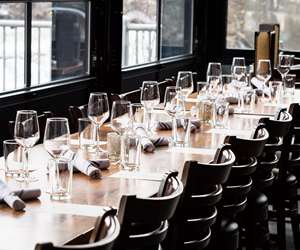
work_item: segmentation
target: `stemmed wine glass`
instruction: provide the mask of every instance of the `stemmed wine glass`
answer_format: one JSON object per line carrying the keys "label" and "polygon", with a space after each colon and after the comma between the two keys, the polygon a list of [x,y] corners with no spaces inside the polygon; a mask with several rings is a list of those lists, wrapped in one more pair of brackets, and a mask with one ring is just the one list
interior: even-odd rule
{"label": "stemmed wine glass", "polygon": [[284,88],[285,86],[285,82],[287,75],[290,70],[290,68],[293,64],[293,62],[294,56],[290,55],[279,55],[279,58],[277,66],[276,64],[275,66],[277,70],[280,74],[282,78],[282,82]]}
{"label": "stemmed wine glass", "polygon": [[156,81],[144,81],[142,87],[140,100],[144,107],[146,124],[146,129],[147,133],[152,134],[151,121],[153,108],[160,103],[160,96],[158,84]]}
{"label": "stemmed wine glass", "polygon": [[181,93],[181,88],[179,87],[174,86],[170,86],[166,88],[164,100],[164,109],[168,115],[172,117],[172,133],[173,141],[176,137],[176,127],[174,123],[176,123],[176,116],[183,116],[185,112],[185,108],[184,101],[180,93]]}
{"label": "stemmed wine glass", "polygon": [[124,133],[129,126],[131,121],[131,103],[132,102],[123,100],[113,101],[112,108],[111,119],[110,124],[114,131],[121,135],[124,134]]}
{"label": "stemmed wine glass", "polygon": [[98,147],[98,137],[100,128],[103,124],[109,117],[109,108],[108,97],[106,93],[100,92],[95,92],[90,94],[88,105],[88,116],[91,121],[95,124],[96,130],[95,136],[95,140],[96,154],[100,154],[103,150]]}
{"label": "stemmed wine glass", "polygon": [[193,73],[190,71],[179,71],[178,74],[176,83],[176,87],[180,87],[181,89],[181,93],[184,98],[186,98],[192,93],[193,93],[194,88],[193,77]]}
{"label": "stemmed wine glass", "polygon": [[61,156],[69,150],[70,133],[68,120],[67,118],[59,117],[55,117],[51,118],[47,118],[45,129],[44,140],[44,146],[46,150],[55,161],[58,167],[58,161]]}
{"label": "stemmed wine glass", "polygon": [[217,97],[218,94],[222,92],[222,68],[221,63],[214,63],[212,62],[208,64],[207,73],[207,81],[209,85],[209,93],[211,96],[212,97]]}
{"label": "stemmed wine glass", "polygon": [[265,101],[265,95],[266,93],[270,101],[271,99],[271,93],[270,89],[267,85],[267,82],[270,80],[272,73],[270,60],[262,59],[264,60],[259,60],[258,63],[256,70],[256,77],[261,81],[263,81],[263,87],[262,92],[263,90],[262,98],[263,96],[263,101]]}
{"label": "stemmed wine glass", "polygon": [[17,112],[15,123],[14,134],[15,139],[24,149],[25,157],[25,161],[24,168],[21,173],[17,178],[18,181],[25,182],[32,182],[37,181],[37,178],[33,177],[29,175],[29,151],[36,143],[39,139],[40,136],[37,112],[33,110],[21,110]]}
{"label": "stemmed wine glass", "polygon": [[234,57],[232,61],[231,70],[232,75],[233,73],[235,65],[236,66],[246,66],[245,63],[245,58],[243,57]]}
{"label": "stemmed wine glass", "polygon": [[234,77],[233,85],[237,91],[238,95],[238,109],[241,113],[243,111],[244,107],[244,87],[245,89],[248,85],[247,70],[245,66],[235,66],[233,72],[233,79]]}

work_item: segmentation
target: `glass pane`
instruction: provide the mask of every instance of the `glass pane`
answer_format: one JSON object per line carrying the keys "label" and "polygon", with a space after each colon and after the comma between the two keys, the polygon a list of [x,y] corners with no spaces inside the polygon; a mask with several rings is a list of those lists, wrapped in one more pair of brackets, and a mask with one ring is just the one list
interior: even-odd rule
{"label": "glass pane", "polygon": [[53,2],[33,3],[32,8],[32,72],[31,78],[32,86],[51,82],[57,80],[85,75],[88,73],[88,28],[88,6],[86,2]]}
{"label": "glass pane", "polygon": [[21,3],[0,3],[0,92],[23,88],[24,86],[24,20],[24,13],[25,5]]}
{"label": "glass pane", "polygon": [[254,48],[254,32],[258,30],[260,23],[279,23],[281,30],[280,38],[284,49],[291,50],[300,50],[300,32],[299,28],[300,22],[300,18],[299,14],[300,8],[300,1],[290,0],[259,0],[261,1],[253,0],[228,0],[228,15],[227,38],[227,48],[246,49]]}
{"label": "glass pane", "polygon": [[123,0],[123,27],[122,50],[122,66],[124,67],[142,64],[152,62],[157,60],[157,15],[157,0]]}
{"label": "glass pane", "polygon": [[192,28],[193,6],[193,0],[188,0],[184,1],[180,0],[162,0],[162,17],[161,40],[161,57],[163,58],[181,55],[190,54],[192,46]]}

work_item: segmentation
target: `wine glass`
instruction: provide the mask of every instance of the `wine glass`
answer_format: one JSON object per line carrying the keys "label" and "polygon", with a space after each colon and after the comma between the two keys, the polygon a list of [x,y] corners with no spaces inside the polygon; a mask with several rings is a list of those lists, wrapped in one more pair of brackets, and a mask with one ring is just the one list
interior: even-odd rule
{"label": "wine glass", "polygon": [[193,73],[190,71],[179,71],[178,74],[176,83],[176,87],[180,87],[181,88],[181,92],[182,96],[186,98],[192,93],[193,93],[194,88],[193,77]]}
{"label": "wine glass", "polygon": [[238,109],[240,112],[243,111],[244,107],[244,97],[243,99],[244,93],[244,87],[245,89],[248,85],[247,70],[245,66],[235,66],[233,70],[233,79],[234,77],[233,85],[236,90],[238,94]]}
{"label": "wine glass", "polygon": [[180,112],[184,111],[184,104],[182,98],[180,94],[181,92],[181,88],[179,87],[174,86],[170,86],[166,88],[164,100],[164,109],[167,113],[169,115],[172,117],[173,117]]}
{"label": "wine glass", "polygon": [[109,106],[107,94],[102,92],[94,92],[90,94],[88,105],[88,116],[90,120],[94,123],[96,128],[95,139],[94,144],[95,142],[96,152],[98,154],[100,154],[103,150],[98,147],[98,137],[100,128],[103,124],[109,117]]}
{"label": "wine glass", "polygon": [[207,73],[207,81],[209,85],[209,93],[211,96],[212,97],[217,97],[218,94],[222,92],[222,68],[221,63],[214,63],[212,62],[208,64]]}
{"label": "wine glass", "polygon": [[142,87],[140,100],[144,107],[146,124],[146,131],[150,134],[152,134],[151,124],[152,114],[153,108],[160,103],[160,96],[158,84],[156,81],[144,81]]}
{"label": "wine glass", "polygon": [[268,96],[270,101],[271,101],[271,92],[269,87],[268,89],[267,82],[270,80],[272,73],[270,60],[262,59],[264,60],[259,60],[258,63],[256,70],[256,76],[259,80],[263,82],[263,90],[262,98],[263,96],[263,101],[265,101],[265,94],[269,95]]}
{"label": "wine glass", "polygon": [[44,140],[44,146],[46,150],[50,155],[56,162],[58,165],[58,161],[61,156],[69,150],[69,146],[70,134],[68,119],[67,118],[59,117],[55,117],[51,118],[47,118],[45,129]]}
{"label": "wine glass", "polygon": [[279,59],[277,65],[275,65],[275,66],[277,70],[280,74],[282,78],[282,82],[284,87],[285,87],[285,83],[286,77],[289,71],[290,71],[290,67],[294,64],[293,63],[294,56],[290,55],[279,55]]}
{"label": "wine glass", "polygon": [[38,179],[29,175],[29,151],[38,141],[40,136],[37,112],[33,110],[21,110],[17,111],[15,123],[14,133],[14,137],[18,144],[19,144],[24,148],[25,158],[25,162],[24,167],[20,174],[17,178],[18,181],[25,182],[33,182]]}
{"label": "wine glass", "polygon": [[245,58],[243,57],[234,57],[232,61],[231,70],[232,75],[233,73],[235,65],[236,66],[246,66],[245,63]]}
{"label": "wine glass", "polygon": [[113,101],[112,108],[111,119],[110,124],[114,131],[121,135],[123,134],[130,124],[131,120],[131,103],[132,102],[123,100]]}
{"label": "wine glass", "polygon": [[184,101],[181,95],[181,88],[179,87],[174,86],[170,86],[166,88],[164,100],[164,109],[168,115],[172,117],[172,135],[173,141],[175,140],[176,136],[176,116],[183,116],[185,112],[185,108]]}

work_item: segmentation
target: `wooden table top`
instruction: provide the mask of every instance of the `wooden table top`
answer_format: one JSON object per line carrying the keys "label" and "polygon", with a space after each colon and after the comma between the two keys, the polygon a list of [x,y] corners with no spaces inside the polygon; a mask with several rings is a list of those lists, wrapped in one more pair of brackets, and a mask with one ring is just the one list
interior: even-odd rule
{"label": "wooden table top", "polygon": [[[42,195],[39,200],[26,203],[26,210],[23,212],[16,212],[9,208],[4,204],[0,204],[0,249],[28,250],[32,250],[37,242],[52,242],[58,245],[63,244],[92,228],[94,224],[96,216],[101,215],[102,210],[102,206],[111,206],[118,207],[121,196],[125,194],[135,194],[141,197],[146,197],[156,192],[159,185],[158,181],[137,178],[110,177],[111,175],[120,171],[120,167],[116,165],[111,165],[109,169],[103,172],[103,178],[100,180],[92,180],[88,177],[79,173],[75,173],[73,177],[73,187],[72,198],[67,201],[54,201],[50,200],[49,196],[45,191],[47,188],[47,179],[46,168],[49,157],[42,145],[36,145],[31,152],[31,166],[36,169],[34,175],[38,176],[39,181],[29,184],[28,187],[38,187],[42,189]],[[268,108],[269,114],[274,113],[277,108],[274,106],[267,106],[264,108],[262,104],[258,104],[256,112],[260,115],[253,115],[235,114],[230,116],[228,129],[215,129],[208,126],[203,126],[200,131],[191,135],[191,146],[187,148],[167,147],[157,148],[154,153],[147,154],[143,153],[139,173],[144,174],[152,174],[163,173],[171,169],[176,169],[181,174],[185,160],[194,160],[206,162],[212,159],[215,150],[223,141],[227,134],[249,137],[253,129],[256,125],[262,114],[257,112]],[[17,182],[11,178],[5,177],[4,172],[3,158],[1,158],[0,167],[0,178],[4,180],[13,188],[18,188],[27,187],[26,185]],[[171,131],[162,131],[157,134],[163,136],[171,136]],[[159,114],[164,111],[158,111]]]}

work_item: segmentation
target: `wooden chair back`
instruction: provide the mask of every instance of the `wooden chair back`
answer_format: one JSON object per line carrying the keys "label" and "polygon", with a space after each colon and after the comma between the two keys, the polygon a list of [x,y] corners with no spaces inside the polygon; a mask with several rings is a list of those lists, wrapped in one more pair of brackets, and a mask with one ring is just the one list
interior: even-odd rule
{"label": "wooden chair back", "polygon": [[119,234],[120,230],[120,226],[116,216],[116,209],[109,209],[100,217],[98,217],[96,222],[95,227],[91,235],[90,242],[85,244],[77,245],[54,246],[53,243],[43,243],[35,245],[35,250],[108,250],[112,249],[115,242]]}
{"label": "wooden chair back", "polygon": [[165,237],[167,232],[168,226],[167,220],[169,220],[174,214],[182,192],[183,192],[183,186],[181,181],[177,177],[178,172],[172,172],[167,174],[165,178],[162,180],[161,185],[158,191],[154,196],[147,198],[139,198],[134,195],[130,195],[122,196],[118,212],[118,216],[121,226],[121,230],[118,245],[119,249],[124,249],[138,247],[141,249],[145,247],[158,245]]}
{"label": "wooden chair back", "polygon": [[78,119],[81,118],[87,118],[88,116],[87,111],[88,113],[88,106],[86,103],[85,105],[77,106],[69,106],[68,110],[69,116],[69,123],[71,132],[73,133],[78,131]]}

